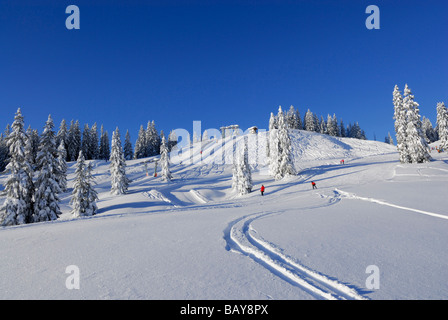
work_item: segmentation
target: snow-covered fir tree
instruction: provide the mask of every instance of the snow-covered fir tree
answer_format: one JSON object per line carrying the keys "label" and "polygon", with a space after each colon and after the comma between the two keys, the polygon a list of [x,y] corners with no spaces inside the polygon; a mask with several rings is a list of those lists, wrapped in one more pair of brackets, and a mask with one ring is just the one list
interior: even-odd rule
{"label": "snow-covered fir tree", "polygon": [[171,152],[176,146],[178,142],[178,138],[174,130],[172,130],[169,135],[168,138],[168,151]]}
{"label": "snow-covered fir tree", "polygon": [[87,164],[81,150],[77,159],[74,184],[73,188],[71,202],[69,203],[73,206],[72,213],[75,217],[86,216],[91,216],[97,214],[97,209],[96,200],[98,199],[97,194],[93,186],[92,168],[91,163]]}
{"label": "snow-covered fir tree", "polygon": [[396,136],[396,142],[397,148],[399,155],[399,159],[401,163],[408,163],[411,161],[407,144],[407,135],[406,131],[407,121],[407,114],[403,104],[403,98],[399,89],[397,85],[395,85],[393,92],[394,118],[395,122],[394,124]]}
{"label": "snow-covered fir tree", "polygon": [[252,190],[253,184],[251,171],[248,158],[248,150],[247,137],[244,137],[240,143],[243,143],[242,148],[240,147],[237,148],[237,155],[233,167],[232,185],[232,189],[236,191],[238,195],[242,195],[250,193]]}
{"label": "snow-covered fir tree", "polygon": [[67,139],[69,140],[67,141],[68,147],[67,152],[70,160],[68,161],[76,161],[78,155],[80,150],[81,150],[81,130],[79,125],[79,121],[77,119],[75,122],[72,120],[70,125]]}
{"label": "snow-covered fir tree", "polygon": [[8,162],[9,153],[7,144],[6,137],[5,138],[2,132],[0,135],[0,172],[3,172],[5,169]]}
{"label": "snow-covered fir tree", "polygon": [[385,143],[392,145],[394,145],[394,141],[390,133],[391,132],[388,132],[388,136],[385,137]]}
{"label": "snow-covered fir tree", "polygon": [[99,140],[97,123],[95,122],[92,126],[90,132],[90,151],[92,159],[99,159]]}
{"label": "snow-covered fir tree", "polygon": [[[66,121],[65,119],[62,119],[56,138],[56,145],[58,145],[59,146],[61,141],[63,141],[65,150],[69,149],[68,148],[67,144],[68,140],[68,131]],[[68,160],[67,158],[66,160]]]}
{"label": "snow-covered fir tree", "polygon": [[406,131],[406,143],[408,150],[411,162],[414,163],[418,163],[427,162],[431,160],[429,152],[429,147],[423,135],[421,119],[419,112],[419,104],[414,101],[414,96],[411,91],[407,84],[405,86],[403,100],[403,106],[406,111],[406,118],[407,122]]}
{"label": "snow-covered fir tree", "polygon": [[169,156],[168,152],[168,148],[165,137],[162,132],[161,134],[162,140],[160,148],[160,160],[159,160],[161,168],[161,177],[162,181],[171,181],[172,177],[172,175],[170,169]]}
{"label": "snow-covered fir tree", "polygon": [[328,134],[328,128],[327,124],[322,116],[321,117],[321,118],[319,122],[319,132],[322,134]]}
{"label": "snow-covered fir tree", "polygon": [[3,226],[23,224],[32,222],[33,205],[32,200],[34,191],[34,187],[32,178],[33,170],[31,166],[28,162],[25,156],[25,146],[28,138],[24,128],[24,119],[19,107],[16,113],[12,126],[12,130],[6,139],[7,145],[9,149],[9,162],[6,168],[10,173],[6,181],[5,186],[6,199],[1,210],[0,222]]}
{"label": "snow-covered fir tree", "polygon": [[445,102],[441,102],[437,103],[437,125],[438,135],[440,142],[440,143],[439,147],[443,149],[448,149],[448,110],[444,103]]}
{"label": "snow-covered fir tree", "polygon": [[433,142],[433,129],[432,124],[429,119],[424,116],[423,116],[421,120],[422,124],[422,132],[426,142],[429,144],[429,143]]}
{"label": "snow-covered fir tree", "polygon": [[147,148],[146,137],[146,133],[142,125],[141,125],[135,145],[134,150],[134,159],[138,159],[142,158],[147,157]]}
{"label": "snow-covered fir tree", "polygon": [[126,162],[124,158],[123,152],[120,135],[118,127],[113,133],[112,140],[111,154],[110,159],[111,185],[111,193],[117,195],[126,193],[130,182],[126,175]]}
{"label": "snow-covered fir tree", "polygon": [[62,192],[66,192],[67,190],[67,164],[66,160],[67,154],[65,147],[64,141],[62,139],[57,150],[58,151],[58,155],[57,159],[58,165],[57,180],[59,184],[60,188]]}
{"label": "snow-covered fir tree", "polygon": [[287,176],[296,174],[296,172],[293,165],[292,158],[291,142],[288,130],[283,112],[280,106],[277,117],[278,121],[278,129],[275,129],[270,132],[269,143],[270,152],[269,157],[269,165],[270,173],[277,181]]}
{"label": "snow-covered fir tree", "polygon": [[82,134],[81,149],[86,160],[91,160],[92,158],[91,137],[90,135],[91,131],[88,124],[84,124],[84,129]]}
{"label": "snow-covered fir tree", "polygon": [[161,140],[159,135],[156,129],[155,122],[151,121],[152,122],[148,122],[148,124],[146,132],[146,141],[147,155],[145,156],[154,156],[159,154],[160,152],[160,148]]}
{"label": "snow-covered fir tree", "polygon": [[100,135],[99,155],[99,159],[104,160],[108,160],[110,157],[110,147],[108,133],[101,124]]}
{"label": "snow-covered fir tree", "polygon": [[338,129],[338,124],[337,119],[335,114],[334,113],[333,117],[328,114],[327,119],[327,129],[328,135],[333,136],[340,136],[340,132]]}
{"label": "snow-covered fir tree", "polygon": [[340,135],[340,137],[345,137],[347,136],[346,132],[346,128],[345,127],[342,119],[340,119],[339,129]]}
{"label": "snow-covered fir tree", "polygon": [[304,120],[304,130],[309,131],[316,131],[317,129],[317,123],[315,122],[315,118],[313,113],[308,109],[305,115]]}
{"label": "snow-covered fir tree", "polygon": [[124,146],[123,149],[125,159],[128,160],[132,160],[133,156],[133,149],[131,141],[130,136],[129,130],[126,131]]}
{"label": "snow-covered fir tree", "polygon": [[291,175],[297,175],[293,165],[292,156],[292,150],[291,141],[288,129],[286,125],[284,115],[280,107],[279,109],[278,118],[279,118],[278,125],[279,129],[278,133],[281,153],[280,156],[280,166],[281,174],[283,177]]}
{"label": "snow-covered fir tree", "polygon": [[62,192],[59,184],[58,177],[60,178],[61,173],[57,157],[58,157],[58,153],[56,145],[56,138],[54,130],[54,125],[51,116],[49,116],[40,139],[39,149],[36,160],[36,165],[38,170],[37,177],[35,184],[36,188],[34,198],[34,203],[33,222],[38,222],[56,220],[61,213],[59,205],[59,194]]}

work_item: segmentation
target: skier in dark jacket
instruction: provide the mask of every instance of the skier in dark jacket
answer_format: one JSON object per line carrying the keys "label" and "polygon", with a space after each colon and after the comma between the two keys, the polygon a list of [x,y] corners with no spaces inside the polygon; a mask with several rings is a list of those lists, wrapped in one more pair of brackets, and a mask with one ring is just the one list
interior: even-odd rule
{"label": "skier in dark jacket", "polygon": [[260,191],[261,191],[261,195],[263,196],[265,189],[264,185],[262,185]]}

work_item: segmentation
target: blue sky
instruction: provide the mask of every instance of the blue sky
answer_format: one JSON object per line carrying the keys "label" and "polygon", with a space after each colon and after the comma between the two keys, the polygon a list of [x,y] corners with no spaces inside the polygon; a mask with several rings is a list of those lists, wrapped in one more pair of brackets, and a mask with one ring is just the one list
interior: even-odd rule
{"label": "blue sky", "polygon": [[[254,125],[267,129],[270,112],[276,112],[280,104],[285,110],[292,104],[304,115],[308,108],[319,115],[335,114],[346,123],[358,121],[369,138],[383,141],[388,132],[394,133],[392,95],[394,85],[398,84],[401,90],[408,83],[421,107],[421,112],[435,124],[436,102],[448,100],[448,1],[384,0],[228,1],[124,1],[44,0],[38,1],[4,0],[0,3],[0,86],[1,130],[12,121],[17,108],[21,107],[27,125],[41,130],[50,113],[57,128],[62,119],[78,119],[81,124],[103,124],[110,134],[117,125],[123,133],[129,128],[133,144],[140,126],[154,119],[157,129],[166,131],[180,127],[191,131],[194,119],[202,121],[202,129],[238,124],[244,129]],[[380,8],[380,30],[369,30],[365,27],[366,7],[372,3]],[[73,4],[80,8],[80,30],[66,30],[66,7]]]}

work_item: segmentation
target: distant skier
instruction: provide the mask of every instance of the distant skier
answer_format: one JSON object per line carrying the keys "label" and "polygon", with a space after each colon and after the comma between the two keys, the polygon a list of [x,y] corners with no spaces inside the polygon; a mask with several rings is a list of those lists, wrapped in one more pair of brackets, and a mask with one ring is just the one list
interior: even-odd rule
{"label": "distant skier", "polygon": [[261,195],[263,196],[265,189],[264,185],[262,185],[260,191],[261,191]]}
{"label": "distant skier", "polygon": [[313,189],[317,189],[316,183],[313,181],[311,182],[312,186]]}

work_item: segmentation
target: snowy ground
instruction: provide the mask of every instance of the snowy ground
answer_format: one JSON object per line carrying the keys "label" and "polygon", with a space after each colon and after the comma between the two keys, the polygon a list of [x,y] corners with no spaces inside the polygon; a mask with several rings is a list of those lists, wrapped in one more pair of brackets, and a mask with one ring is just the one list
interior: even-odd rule
{"label": "snowy ground", "polygon": [[[0,229],[0,299],[295,299],[448,299],[448,251],[448,219],[446,191],[448,186],[448,155],[432,153],[435,161],[418,165],[403,165],[398,162],[395,148],[380,142],[336,138],[297,130],[292,138],[298,176],[276,182],[266,175],[266,166],[258,165],[253,172],[254,192],[238,198],[231,191],[231,167],[209,161],[219,150],[214,142],[205,143],[202,154],[203,162],[198,164],[176,163],[172,168],[175,179],[170,183],[163,183],[152,175],[146,176],[143,160],[128,161],[127,173],[133,181],[128,194],[120,196],[110,196],[108,162],[94,160],[95,174],[99,196],[99,214],[91,218],[73,219],[69,212],[70,191],[62,196],[61,207],[65,213],[55,222],[33,224]],[[76,265],[80,272],[80,289],[66,289],[66,266]],[[379,288],[367,289],[367,268],[373,265],[379,269]],[[267,193],[262,197],[258,191],[263,183]],[[315,180],[319,189],[312,191],[310,183]],[[73,178],[74,166],[71,162],[69,180]]]}

